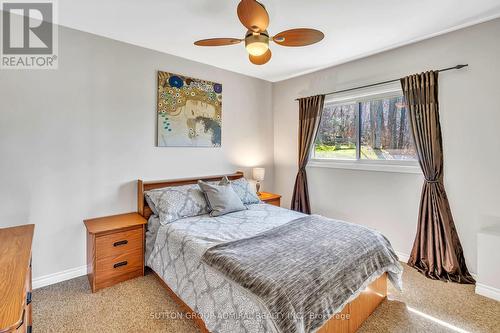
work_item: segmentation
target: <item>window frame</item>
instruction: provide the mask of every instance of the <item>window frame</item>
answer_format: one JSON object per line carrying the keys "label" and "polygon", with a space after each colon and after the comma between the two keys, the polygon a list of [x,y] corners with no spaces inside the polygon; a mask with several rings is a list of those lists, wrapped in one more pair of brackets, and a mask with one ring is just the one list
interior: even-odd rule
{"label": "window frame", "polygon": [[[314,142],[309,152],[309,162],[307,166],[311,167],[345,169],[404,173],[422,174],[421,169],[417,160],[369,160],[360,158],[360,143],[361,133],[360,118],[361,110],[359,110],[357,115],[356,134],[356,159],[349,159],[317,158],[314,156],[315,146]],[[358,103],[375,99],[376,98],[385,98],[399,96],[403,93],[399,82],[395,83],[387,84],[383,86],[367,88],[354,92],[349,92],[338,94],[325,98],[325,105],[329,104],[338,105],[347,104],[351,102],[356,102]]]}

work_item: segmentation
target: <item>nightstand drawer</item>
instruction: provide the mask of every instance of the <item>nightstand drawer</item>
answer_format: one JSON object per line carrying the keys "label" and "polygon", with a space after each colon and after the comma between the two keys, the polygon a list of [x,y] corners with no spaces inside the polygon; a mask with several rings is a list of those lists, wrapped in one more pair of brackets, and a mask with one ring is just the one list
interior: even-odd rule
{"label": "nightstand drawer", "polygon": [[130,273],[139,272],[139,275],[142,275],[143,266],[143,255],[142,248],[141,248],[128,252],[124,252],[117,255],[97,260],[95,271],[96,285],[100,285],[104,282],[109,281],[114,283],[122,281],[121,277],[126,277],[124,280],[129,278]]}
{"label": "nightstand drawer", "polygon": [[136,229],[113,233],[111,234],[99,236],[96,237],[96,258],[98,261],[104,258],[111,257],[136,250],[142,251],[143,244],[142,227]]}

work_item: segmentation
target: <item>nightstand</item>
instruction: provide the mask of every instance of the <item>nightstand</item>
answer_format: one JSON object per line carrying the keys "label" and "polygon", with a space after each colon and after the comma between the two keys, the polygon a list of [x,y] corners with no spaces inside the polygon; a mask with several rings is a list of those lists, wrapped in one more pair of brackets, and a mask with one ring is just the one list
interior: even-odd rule
{"label": "nightstand", "polygon": [[89,281],[92,291],[95,292],[99,290],[129,279],[144,275],[144,237],[146,220],[137,213],[129,213],[105,217],[83,220],[87,230],[87,269]]}
{"label": "nightstand", "polygon": [[279,207],[280,205],[281,195],[265,192],[260,192],[258,196],[259,196],[260,200],[268,204],[274,205]]}

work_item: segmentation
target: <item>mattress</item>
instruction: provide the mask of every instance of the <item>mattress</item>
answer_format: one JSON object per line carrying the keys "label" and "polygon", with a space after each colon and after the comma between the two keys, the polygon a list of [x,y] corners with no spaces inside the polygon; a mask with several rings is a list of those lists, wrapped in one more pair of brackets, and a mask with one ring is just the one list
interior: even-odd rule
{"label": "mattress", "polygon": [[180,219],[165,225],[160,225],[157,217],[151,217],[148,223],[148,231],[146,235],[146,262],[184,302],[200,315],[211,332],[278,332],[271,315],[257,297],[245,289],[236,284],[217,271],[202,262],[202,256],[208,248],[226,242],[250,237],[304,216],[304,214],[267,204],[248,205],[247,210],[232,213],[218,217],[212,217],[205,215]]}
{"label": "mattress", "polygon": [[[257,297],[259,293],[243,287],[245,283],[237,283],[238,278],[219,268],[213,262],[210,266],[205,259],[206,253],[215,251],[213,260],[232,271],[242,271],[251,281],[268,282],[264,290],[282,290],[285,299],[291,299],[283,285],[296,285],[298,281],[307,281],[312,277],[319,279],[320,267],[313,265],[298,280],[288,281],[286,277],[294,275],[290,272],[301,273],[292,264],[301,262],[299,250],[304,249],[302,257],[304,264],[309,263],[311,257],[328,259],[323,263],[327,273],[333,267],[339,267],[337,274],[325,274],[318,286],[337,285],[345,276],[346,282],[361,282],[354,286],[341,282],[346,292],[338,291],[338,302],[327,307],[320,298],[319,303],[324,307],[314,307],[314,313],[334,314],[383,272],[392,271],[392,283],[400,287],[401,279],[401,268],[388,240],[379,233],[368,228],[344,222],[331,220],[318,216],[311,216],[267,204],[248,205],[246,210],[215,217],[203,215],[181,219],[162,225],[157,217],[150,217],[146,239],[146,262],[164,281],[177,296],[202,318],[209,331],[221,333],[230,332],[281,332],[284,326],[282,321],[279,330],[280,317],[272,318],[281,313],[290,313],[302,304],[301,297],[288,309],[277,308],[270,312],[276,292],[271,292],[271,303],[266,302],[267,297]],[[263,258],[274,258],[275,250],[270,250],[277,244],[273,237],[294,245],[279,246],[281,253],[274,259],[286,258],[291,254],[283,248],[303,244],[297,249],[297,255],[276,264],[266,265],[273,262]],[[341,264],[351,263],[343,259],[346,253],[352,253],[360,268],[359,272],[348,265],[344,268]],[[320,241],[324,232],[329,240],[339,241],[339,246],[324,250],[325,242]],[[325,321],[308,325],[309,329],[298,327],[297,331],[316,331]],[[281,236],[292,231],[294,224],[303,229],[289,237]],[[316,254],[306,251],[317,238]],[[312,240],[301,241],[305,234],[318,236]],[[265,267],[269,269],[264,273],[251,267]],[[364,278],[363,270],[370,270],[379,267]],[[248,259],[253,260],[246,272],[244,264]],[[299,295],[305,287],[294,291],[292,295]],[[290,264],[289,273],[285,276],[281,275]],[[314,224],[311,219],[318,220],[314,229],[308,229]],[[258,252],[262,252],[261,259],[256,260]],[[177,314],[170,314],[167,318],[172,318]],[[236,260],[235,265],[228,265]]]}

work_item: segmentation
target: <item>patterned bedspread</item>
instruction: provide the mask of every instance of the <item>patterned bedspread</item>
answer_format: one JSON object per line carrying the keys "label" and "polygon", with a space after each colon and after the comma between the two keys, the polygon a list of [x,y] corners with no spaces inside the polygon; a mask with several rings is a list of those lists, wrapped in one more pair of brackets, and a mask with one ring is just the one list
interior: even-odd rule
{"label": "patterned bedspread", "polygon": [[265,204],[248,205],[248,210],[233,213],[218,217],[211,217],[207,215],[185,218],[160,226],[157,219],[151,216],[149,224],[157,224],[150,229],[156,231],[155,235],[147,235],[151,246],[146,259],[148,264],[190,308],[201,315],[208,329],[212,332],[280,332],[275,316],[261,299],[252,292],[227,277],[220,271],[203,262],[202,257],[207,250],[217,245],[252,237],[305,216],[304,214]]}
{"label": "patterned bedspread", "polygon": [[149,222],[156,224],[152,229],[156,231],[156,238],[148,232],[147,239],[154,241],[150,255],[146,257],[147,263],[191,309],[201,315],[208,329],[215,333],[225,333],[246,332],[250,333],[271,332],[279,332],[266,307],[250,292],[230,280],[221,273],[201,261],[203,255],[207,249],[215,245],[239,239],[251,237],[265,231],[289,222],[305,215],[296,212],[266,204],[256,204],[247,206],[247,210],[233,213],[218,217],[212,217],[205,215],[181,219],[171,223],[160,226],[157,218],[151,217]]}
{"label": "patterned bedspread", "polygon": [[383,273],[387,271],[390,281],[400,287],[402,268],[388,240],[381,233],[359,225],[334,220],[316,215],[299,218],[289,223],[252,237],[216,245],[205,252],[203,261],[224,274],[229,278],[259,297],[273,316],[281,332],[299,333],[306,332],[313,332],[318,329],[333,315],[341,311],[347,303],[359,295],[366,287]]}

